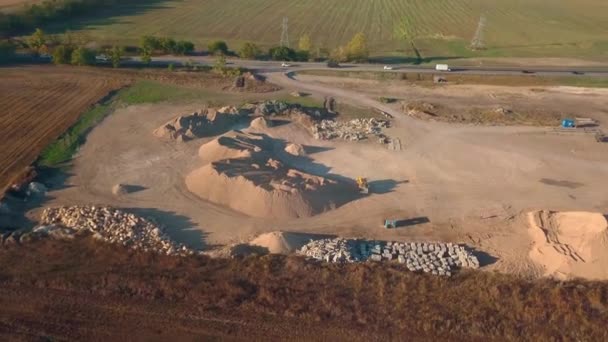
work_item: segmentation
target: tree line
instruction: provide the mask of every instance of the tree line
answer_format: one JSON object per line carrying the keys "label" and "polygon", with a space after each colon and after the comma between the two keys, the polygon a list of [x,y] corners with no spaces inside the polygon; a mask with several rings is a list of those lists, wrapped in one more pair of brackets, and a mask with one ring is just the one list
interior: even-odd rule
{"label": "tree line", "polygon": [[[297,50],[284,46],[278,46],[272,47],[265,51],[257,45],[251,42],[244,43],[237,52],[232,52],[225,41],[218,40],[210,42],[207,46],[208,53],[212,55],[237,56],[246,59],[267,59],[279,61],[286,61],[333,60],[337,62],[366,62],[369,56],[366,36],[362,33],[356,33],[348,44],[339,47],[331,51],[319,47],[315,47],[311,38],[308,34],[302,35],[299,40]],[[89,40],[83,35],[68,33],[63,36],[47,35],[38,27],[34,33],[25,40],[24,44],[34,55],[51,55],[54,63],[59,64],[91,65],[95,63],[95,57],[98,52],[103,54],[105,59],[111,61],[114,67],[118,67],[125,52],[125,47],[117,46],[108,47],[99,52],[86,47]],[[154,54],[161,54],[188,55],[193,53],[195,49],[194,43],[184,40],[178,40],[168,37],[142,36],[138,48],[142,63],[150,64]],[[0,41],[0,62],[5,61],[15,52],[16,46],[8,41]]]}

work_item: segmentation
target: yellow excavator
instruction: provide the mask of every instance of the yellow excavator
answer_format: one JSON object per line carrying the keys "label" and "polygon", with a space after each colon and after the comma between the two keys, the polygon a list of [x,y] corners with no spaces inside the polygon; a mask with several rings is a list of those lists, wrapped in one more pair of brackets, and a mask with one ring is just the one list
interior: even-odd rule
{"label": "yellow excavator", "polygon": [[364,194],[368,194],[369,192],[369,186],[366,178],[361,177],[357,177],[356,180],[360,193]]}

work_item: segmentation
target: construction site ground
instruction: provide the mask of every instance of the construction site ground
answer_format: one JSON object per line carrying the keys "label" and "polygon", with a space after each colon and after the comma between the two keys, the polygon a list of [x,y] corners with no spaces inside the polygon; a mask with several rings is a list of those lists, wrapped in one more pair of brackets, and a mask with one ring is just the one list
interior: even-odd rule
{"label": "construction site ground", "polygon": [[[248,240],[260,233],[281,230],[386,240],[425,240],[463,242],[487,254],[485,269],[533,275],[540,273],[528,258],[530,240],[522,213],[537,209],[594,211],[608,213],[605,180],[608,169],[607,146],[596,142],[590,134],[556,134],[553,128],[529,126],[487,126],[427,121],[407,116],[397,104],[382,104],[376,100],[380,96],[433,102],[456,111],[475,105],[509,105],[530,110],[541,107],[578,116],[588,116],[604,122],[608,119],[606,90],[539,89],[480,86],[451,86],[428,88],[308,76],[287,77],[281,74],[271,74],[268,79],[290,91],[308,92],[314,97],[333,96],[340,102],[361,108],[375,108],[393,115],[391,128],[385,130],[386,135],[400,139],[403,150],[393,151],[374,141],[345,142],[315,140],[307,130],[294,123],[264,129],[261,133],[308,147],[310,159],[291,166],[316,175],[353,179],[361,175],[369,180],[370,194],[316,216],[294,219],[254,218],[203,200],[189,192],[184,182],[185,175],[201,165],[197,153],[199,147],[214,137],[196,139],[183,143],[159,140],[151,132],[177,115],[193,112],[206,103],[137,105],[119,109],[93,130],[75,158],[72,167],[45,181],[52,187],[43,206],[90,204],[101,204],[127,208],[143,216],[152,217],[169,229],[168,233],[177,241],[200,249]],[[112,188],[118,183],[138,185],[141,191],[118,197],[112,194]],[[406,224],[396,229],[385,230],[381,223],[384,218],[403,220]],[[27,214],[31,220],[36,220],[42,209],[34,209]]]}

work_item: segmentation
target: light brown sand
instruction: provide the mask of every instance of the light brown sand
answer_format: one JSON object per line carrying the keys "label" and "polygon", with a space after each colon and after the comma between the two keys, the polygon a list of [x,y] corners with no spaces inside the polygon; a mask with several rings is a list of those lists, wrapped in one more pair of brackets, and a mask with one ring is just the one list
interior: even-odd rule
{"label": "light brown sand", "polygon": [[314,175],[294,169],[277,159],[273,151],[272,139],[265,135],[254,135],[238,132],[231,132],[202,146],[198,153],[209,163],[187,175],[185,182],[188,189],[201,198],[225,206],[254,217],[294,218],[311,216],[337,207],[357,196],[356,188],[350,184]]}
{"label": "light brown sand", "polygon": [[582,277],[592,279],[608,279],[608,223],[602,214],[589,212],[560,212],[538,211],[528,213],[529,232],[533,242],[529,257],[544,268],[544,275],[565,279],[575,277]]}

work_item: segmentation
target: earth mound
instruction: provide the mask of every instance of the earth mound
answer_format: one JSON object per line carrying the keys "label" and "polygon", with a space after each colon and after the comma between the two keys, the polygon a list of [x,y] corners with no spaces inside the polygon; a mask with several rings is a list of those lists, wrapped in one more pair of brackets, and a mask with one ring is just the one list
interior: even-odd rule
{"label": "earth mound", "polygon": [[112,192],[113,194],[118,196],[127,194],[129,192],[127,187],[123,184],[117,184],[112,187]]}
{"label": "earth mound", "polygon": [[315,175],[291,168],[276,158],[274,151],[276,143],[268,135],[247,133],[232,131],[202,146],[199,150],[199,155],[207,164],[187,175],[185,182],[190,191],[200,197],[215,203],[227,206],[237,211],[256,217],[270,217],[285,218],[308,217],[337,207],[353,199],[357,194],[356,185],[345,182],[338,181]]}
{"label": "earth mound", "polygon": [[264,150],[271,149],[271,144],[264,135],[246,133],[239,131],[229,131],[223,135],[201,146],[198,151],[199,157],[208,163],[219,160],[236,158],[251,157],[253,153],[259,153]]}
{"label": "earth mound", "polygon": [[261,129],[265,129],[271,127],[273,127],[273,122],[263,117],[258,117],[251,121],[250,126],[250,128],[261,130]]}
{"label": "earth mound", "polygon": [[249,245],[257,246],[265,248],[271,253],[276,254],[289,254],[298,250],[303,246],[309,243],[310,241],[319,239],[323,237],[318,236],[311,234],[288,232],[276,231],[274,232],[266,233],[258,236],[249,242]]}
{"label": "earth mound", "polygon": [[356,196],[356,191],[352,186],[322,177],[309,174],[288,167],[276,159],[267,158],[262,154],[247,158],[227,159],[210,163],[190,173],[186,178],[186,184],[189,190],[200,197],[254,217],[266,217],[287,218],[308,217],[335,208]]}
{"label": "earth mound", "polygon": [[586,212],[555,212],[542,210],[528,213],[529,231],[533,244],[530,254],[530,258],[544,269],[544,275],[564,279],[575,277],[582,277],[590,279],[608,279],[608,223],[604,215],[600,213]]}
{"label": "earth mound", "polygon": [[202,137],[220,134],[225,131],[238,122],[243,116],[235,107],[224,107],[217,110],[212,108],[206,108],[188,115],[184,115],[178,116],[159,127],[153,132],[156,137],[180,141],[185,141]]}
{"label": "earth mound", "polygon": [[291,143],[287,145],[284,150],[288,153],[295,156],[306,156],[306,153],[302,145],[294,143]]}

